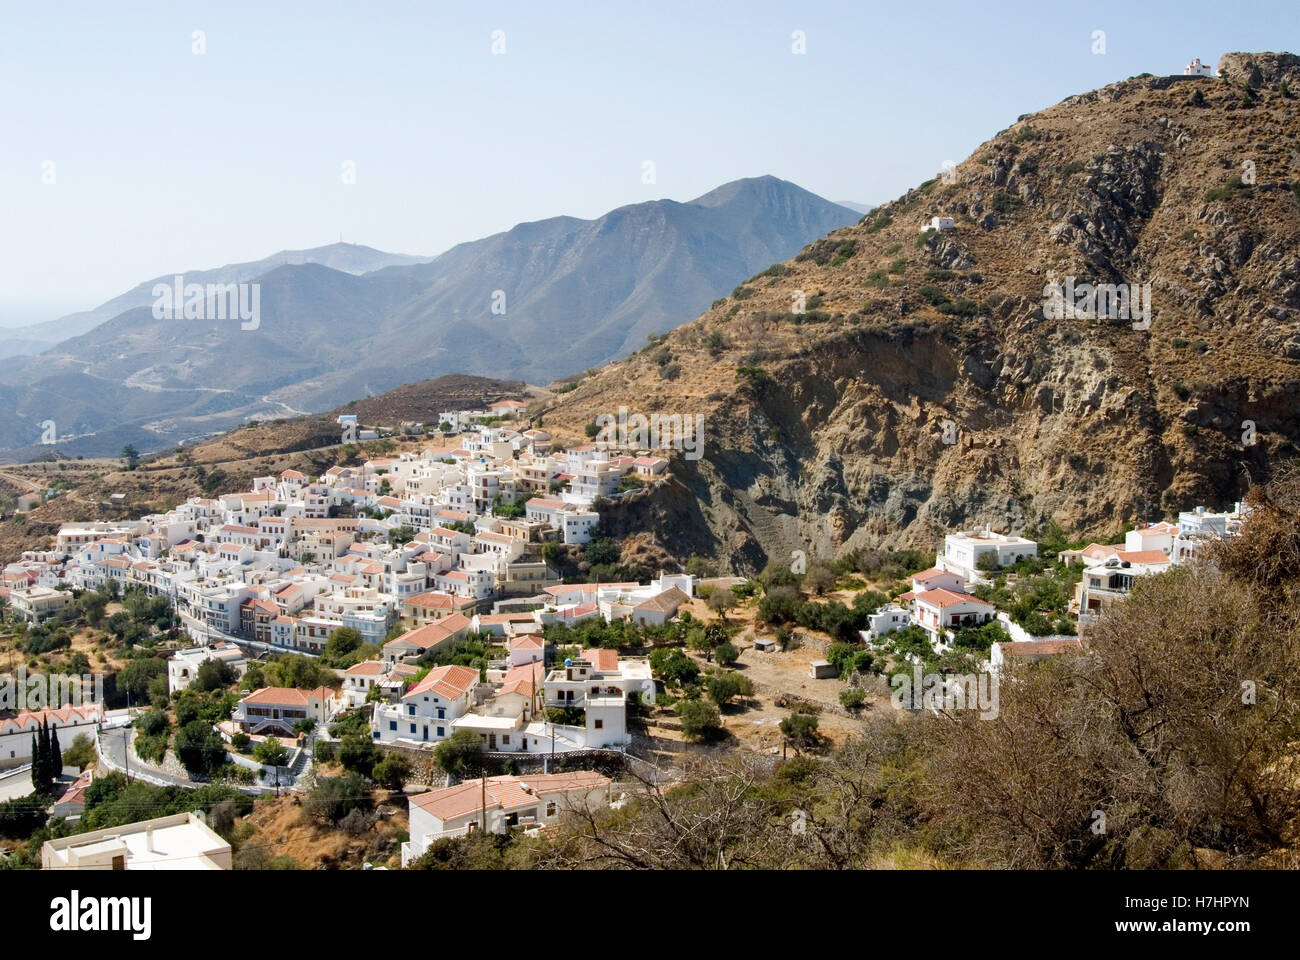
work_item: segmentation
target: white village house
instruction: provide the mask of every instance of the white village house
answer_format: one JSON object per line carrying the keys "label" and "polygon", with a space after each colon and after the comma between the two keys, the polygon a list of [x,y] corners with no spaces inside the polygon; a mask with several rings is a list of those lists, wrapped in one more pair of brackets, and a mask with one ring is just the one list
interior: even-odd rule
{"label": "white village house", "polygon": [[967,582],[981,580],[980,569],[981,563],[998,567],[1010,566],[1022,559],[1037,556],[1037,542],[1021,537],[996,533],[986,529],[982,531],[963,531],[946,535],[943,550],[936,558],[936,567],[961,576]]}
{"label": "white village house", "polygon": [[243,652],[236,644],[225,641],[211,645],[178,650],[168,661],[168,680],[169,692],[175,693],[188,687],[195,677],[200,666],[209,659],[227,664],[235,670],[238,676],[242,676],[246,668],[246,664]]}
{"label": "white village house", "polygon": [[528,776],[498,776],[469,780],[461,784],[417,795],[410,799],[409,841],[402,844],[401,855],[403,867],[425,853],[431,841],[481,830],[493,833],[505,833],[514,828],[544,827],[558,819],[565,811],[582,804],[609,805],[610,779],[592,771],[576,771],[571,773],[543,774]]}

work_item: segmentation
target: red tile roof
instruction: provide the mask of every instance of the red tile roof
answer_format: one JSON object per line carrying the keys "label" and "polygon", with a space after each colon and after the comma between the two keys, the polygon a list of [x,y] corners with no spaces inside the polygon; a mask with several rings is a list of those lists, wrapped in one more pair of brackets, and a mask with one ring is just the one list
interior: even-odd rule
{"label": "red tile roof", "polygon": [[918,603],[924,603],[941,608],[967,603],[973,603],[983,605],[992,608],[994,605],[971,595],[941,588],[936,588],[920,594],[915,594],[915,598]]}
{"label": "red tile roof", "polygon": [[243,703],[286,705],[306,708],[308,704],[308,692],[295,688],[263,687],[241,699]]}
{"label": "red tile roof", "polygon": [[539,796],[552,793],[594,789],[608,786],[611,782],[608,778],[592,771],[575,771],[570,773],[533,775],[528,777],[500,776],[470,781],[451,787],[432,791],[412,797],[408,803],[419,807],[441,821],[458,819],[487,809],[520,810],[537,804]]}
{"label": "red tile roof", "polygon": [[1145,550],[1143,551],[1120,551],[1116,553],[1116,557],[1123,562],[1152,564],[1170,562],[1170,557],[1160,550]]}
{"label": "red tile roof", "polygon": [[617,650],[600,648],[582,649],[580,656],[592,663],[596,669],[605,672],[617,671],[619,658]]}
{"label": "red tile roof", "polygon": [[479,671],[465,666],[451,665],[433,669],[418,683],[402,696],[403,701],[432,691],[448,699],[455,699],[463,695],[477,683],[479,678]]}
{"label": "red tile roof", "polygon": [[443,642],[456,633],[471,626],[471,621],[462,614],[456,613],[406,633],[385,644],[385,648],[398,645],[412,645],[426,650]]}

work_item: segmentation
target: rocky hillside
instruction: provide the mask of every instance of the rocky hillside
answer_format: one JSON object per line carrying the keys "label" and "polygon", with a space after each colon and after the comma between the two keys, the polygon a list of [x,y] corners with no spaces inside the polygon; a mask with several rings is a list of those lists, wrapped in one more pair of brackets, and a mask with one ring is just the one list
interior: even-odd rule
{"label": "rocky hillside", "polygon": [[[579,436],[596,415],[618,411],[706,414],[705,458],[674,462],[677,483],[665,489],[658,504],[637,500],[638,519],[655,521],[664,544],[681,552],[711,552],[743,571],[800,548],[814,555],[879,543],[933,546],[943,530],[980,523],[1017,530],[1050,519],[1081,534],[1099,534],[1196,504],[1225,505],[1268,474],[1270,461],[1295,456],[1300,412],[1300,60],[1289,54],[1228,54],[1220,78],[1138,77],[1070,98],[1002,130],[945,177],[929,180],[751,279],[693,323],[580,383],[544,414],[548,429]],[[1049,283],[1150,284],[1150,325],[1138,319],[1049,319],[1043,306]],[[934,216],[952,217],[955,230],[922,232]]]}

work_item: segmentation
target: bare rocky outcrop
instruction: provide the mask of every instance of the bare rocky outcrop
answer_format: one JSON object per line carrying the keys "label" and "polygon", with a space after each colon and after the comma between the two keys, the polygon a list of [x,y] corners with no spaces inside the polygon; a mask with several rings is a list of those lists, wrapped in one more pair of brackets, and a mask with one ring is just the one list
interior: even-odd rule
{"label": "bare rocky outcrop", "polygon": [[1227,53],[1220,58],[1217,69],[1221,78],[1245,84],[1253,89],[1286,81],[1293,85],[1300,81],[1300,57],[1289,53]]}
{"label": "bare rocky outcrop", "polygon": [[[984,523],[1016,531],[1052,520],[1081,535],[1101,535],[1199,503],[1226,505],[1300,449],[1300,156],[1286,145],[1300,132],[1300,98],[1291,54],[1229,54],[1226,78],[1134,78],[1022,118],[981,146],[955,170],[954,182],[933,179],[810,246],[800,256],[753,279],[659,346],[681,370],[675,380],[661,376],[663,357],[646,350],[588,377],[543,415],[549,429],[579,437],[591,417],[620,407],[706,414],[705,459],[674,462],[675,498],[654,533],[668,549],[711,553],[737,570],[751,571],[798,548],[813,556],[877,544],[934,547],[945,530]],[[1048,284],[1068,277],[1089,284],[1150,284],[1151,320],[1051,318],[1043,308]],[[952,232],[921,233],[935,214],[956,219]],[[698,514],[677,501],[685,492],[699,500]],[[799,294],[809,300],[806,314],[790,313]]]}

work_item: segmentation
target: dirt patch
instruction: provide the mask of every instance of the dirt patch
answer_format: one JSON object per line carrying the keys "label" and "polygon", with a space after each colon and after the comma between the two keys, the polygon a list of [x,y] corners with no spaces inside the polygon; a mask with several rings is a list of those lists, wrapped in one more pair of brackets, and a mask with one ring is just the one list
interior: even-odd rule
{"label": "dirt patch", "polygon": [[[755,618],[755,600],[728,612],[727,625],[736,631],[730,641],[742,650],[734,669],[748,677],[754,684],[754,695],[731,704],[722,714],[725,736],[711,747],[688,744],[684,738],[672,707],[657,707],[648,718],[645,747],[663,760],[683,751],[720,750],[743,748],[763,753],[780,752],[783,739],[779,729],[780,722],[794,712],[795,700],[813,704],[819,718],[819,730],[831,744],[840,745],[862,732],[862,716],[871,710],[891,709],[887,688],[878,677],[861,678],[868,695],[867,706],[855,715],[843,709],[838,696],[851,685],[837,678],[814,680],[810,675],[810,661],[822,659],[825,648],[834,640],[827,635],[797,627],[793,631],[802,639],[799,648],[783,651],[760,652],[752,648],[754,639],[774,636],[774,630]],[[707,622],[715,618],[698,598],[687,607],[700,620]],[[717,665],[688,650],[704,671]],[[836,598],[851,604],[852,592]],[[778,699],[791,705],[778,706]]]}
{"label": "dirt patch", "polygon": [[259,845],[271,859],[287,856],[308,869],[361,869],[366,862],[386,866],[397,866],[400,862],[400,842],[404,839],[409,826],[405,799],[398,794],[388,802],[383,791],[377,791],[377,809],[381,814],[373,826],[361,834],[352,835],[339,828],[304,820],[300,798],[293,796],[261,798],[252,812],[240,822],[252,826],[254,831],[240,845],[240,849]]}

